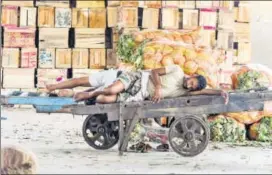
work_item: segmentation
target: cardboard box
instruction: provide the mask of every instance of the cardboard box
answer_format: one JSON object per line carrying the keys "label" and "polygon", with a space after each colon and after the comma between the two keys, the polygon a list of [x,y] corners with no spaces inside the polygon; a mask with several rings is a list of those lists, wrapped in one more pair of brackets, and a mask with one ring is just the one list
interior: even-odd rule
{"label": "cardboard box", "polygon": [[70,28],[71,26],[71,20],[72,22],[71,17],[72,19],[71,9],[69,8],[55,8],[55,27],[58,28]]}
{"label": "cardboard box", "polygon": [[54,27],[55,25],[55,9],[54,7],[50,7],[40,6],[42,7],[38,7],[38,27]]}
{"label": "cardboard box", "polygon": [[39,55],[38,60],[39,68],[55,68],[55,49],[50,48],[52,49],[39,48]]}
{"label": "cardboard box", "polygon": [[36,29],[34,28],[29,28],[11,27],[5,27],[4,30],[4,47],[11,47],[15,48],[22,47],[35,47],[35,35]]}
{"label": "cardboard box", "polygon": [[68,48],[69,30],[68,28],[40,28],[39,31],[39,48]]}
{"label": "cardboard box", "polygon": [[18,25],[18,7],[14,6],[3,6],[0,8],[2,8],[1,25],[4,26],[8,26],[17,27]]}
{"label": "cardboard box", "polygon": [[22,48],[21,51],[21,68],[37,68],[37,48]]}
{"label": "cardboard box", "polygon": [[19,48],[3,48],[2,53],[3,51],[2,60],[2,67],[7,68],[19,68],[19,61],[20,53]]}
{"label": "cardboard box", "polygon": [[89,66],[89,50],[87,49],[72,49],[72,68],[76,68],[77,70],[77,68],[81,69],[88,68]]}
{"label": "cardboard box", "polygon": [[199,26],[209,27],[213,29],[216,29],[217,21],[217,13],[216,9],[201,9],[200,11],[200,15]]}

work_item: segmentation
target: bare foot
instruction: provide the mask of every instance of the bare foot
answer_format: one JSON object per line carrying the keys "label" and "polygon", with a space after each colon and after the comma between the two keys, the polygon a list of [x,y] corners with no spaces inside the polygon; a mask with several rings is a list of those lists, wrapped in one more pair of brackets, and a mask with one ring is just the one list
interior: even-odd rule
{"label": "bare foot", "polygon": [[52,92],[53,91],[57,89],[55,89],[53,84],[48,84],[47,86],[46,84],[46,89],[48,93]]}

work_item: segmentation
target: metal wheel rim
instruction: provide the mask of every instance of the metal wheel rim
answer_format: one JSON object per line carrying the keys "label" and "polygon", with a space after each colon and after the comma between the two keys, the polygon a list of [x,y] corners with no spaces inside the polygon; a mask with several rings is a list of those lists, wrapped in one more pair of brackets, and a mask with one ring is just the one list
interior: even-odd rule
{"label": "metal wheel rim", "polygon": [[[199,154],[205,150],[208,144],[210,136],[210,132],[207,123],[197,116],[189,115],[190,116],[183,117],[176,120],[172,125],[169,131],[169,142],[173,150],[177,153],[183,156],[187,157],[191,157],[195,156]],[[175,138],[179,138],[179,144],[175,143],[177,142],[172,140]],[[179,131],[176,131],[178,127]],[[190,124],[187,122],[190,121]]]}

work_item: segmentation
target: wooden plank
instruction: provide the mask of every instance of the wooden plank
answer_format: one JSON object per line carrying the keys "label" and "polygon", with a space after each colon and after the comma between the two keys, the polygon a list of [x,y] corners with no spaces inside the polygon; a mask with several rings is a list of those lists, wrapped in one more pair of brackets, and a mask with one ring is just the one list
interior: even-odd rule
{"label": "wooden plank", "polygon": [[6,0],[2,0],[2,5],[6,5],[17,6],[29,7],[33,7],[34,3],[33,5],[33,1],[23,1],[19,0],[21,1],[16,0],[18,1]]}
{"label": "wooden plank", "polygon": [[179,20],[180,22],[179,16],[179,12],[178,8],[163,8],[162,11],[162,28],[167,29],[178,29],[179,27]]}
{"label": "wooden plank", "polygon": [[162,5],[165,9],[166,6],[166,8],[168,7],[172,8],[170,7],[176,7],[177,9],[180,5],[180,1],[174,1],[162,0]]}
{"label": "wooden plank", "polygon": [[37,86],[39,88],[45,88],[45,85],[48,84],[52,84],[57,83],[57,78],[62,77],[64,81],[65,80],[67,79],[67,69],[37,69],[37,81],[38,79]]}
{"label": "wooden plank", "polygon": [[120,6],[120,0],[114,0],[112,1],[107,1],[107,6],[110,7],[115,7]]}
{"label": "wooden plank", "polygon": [[240,64],[246,64],[250,63],[251,59],[251,43],[238,43],[238,50],[237,63]]}
{"label": "wooden plank", "polygon": [[77,28],[88,28],[89,22],[89,9],[87,8],[73,8],[72,11],[72,27]]}
{"label": "wooden plank", "polygon": [[56,49],[56,68],[71,68],[72,64],[71,51],[71,49]]}
{"label": "wooden plank", "polygon": [[18,7],[14,6],[1,6],[2,10],[1,21],[1,25],[4,26],[12,26],[17,27],[18,25]]}
{"label": "wooden plank", "polygon": [[119,7],[119,12],[118,16],[119,14],[118,20],[121,24],[122,22],[123,27],[128,28],[138,27],[138,8],[132,7],[121,7],[120,9]]}
{"label": "wooden plank", "polygon": [[107,49],[107,53],[106,66],[108,68],[117,68],[117,59],[116,50],[114,49]]}
{"label": "wooden plank", "polygon": [[4,47],[12,47],[16,48],[21,47],[35,47],[35,28],[29,28],[11,27],[5,27],[4,30]]}
{"label": "wooden plank", "polygon": [[68,8],[70,7],[70,3],[69,0],[57,1],[59,0],[36,0],[36,6],[42,6],[57,7],[64,8]]}
{"label": "wooden plank", "polygon": [[234,42],[250,42],[251,38],[250,40],[250,24],[246,23],[235,23],[234,26]]}
{"label": "wooden plank", "polygon": [[106,28],[106,9],[104,8],[93,8],[89,9],[89,28]]}
{"label": "wooden plank", "polygon": [[[142,23],[142,28],[151,29],[158,29],[159,25],[159,9],[151,8],[144,8],[143,12]],[[167,13],[166,14],[167,16]]]}
{"label": "wooden plank", "polygon": [[21,51],[21,68],[37,68],[37,48],[22,48]]}
{"label": "wooden plank", "polygon": [[39,58],[38,64],[39,62],[39,68],[55,68],[55,49],[49,49],[39,48],[39,55],[38,60]]}
{"label": "wooden plank", "polygon": [[198,10],[184,9],[182,14],[183,18],[182,22],[183,24],[183,29],[196,29],[198,26]]}
{"label": "wooden plank", "polygon": [[138,0],[129,1],[125,0],[123,1],[121,0],[120,2],[120,6],[125,7],[138,7],[139,5],[139,4]]}
{"label": "wooden plank", "polygon": [[118,8],[116,7],[107,7],[107,23],[108,27],[113,27],[117,26],[118,20]]}
{"label": "wooden plank", "polygon": [[36,19],[37,9],[34,7],[21,7],[20,10],[20,27],[36,27]]}
{"label": "wooden plank", "polygon": [[71,17],[72,19],[71,9],[69,8],[55,8],[55,27],[58,28],[70,28],[71,26],[71,20],[72,22]]}
{"label": "wooden plank", "polygon": [[72,49],[72,68],[88,68],[89,60],[89,50],[87,49]]}
{"label": "wooden plank", "polygon": [[20,55],[19,56],[20,51],[19,53],[19,48],[3,48],[2,63],[2,67],[7,68],[18,68],[19,66],[19,57]]}
{"label": "wooden plank", "polygon": [[69,29],[67,28],[40,28],[39,31],[39,48],[68,48]]}
{"label": "wooden plank", "polygon": [[[31,69],[27,68],[28,69],[22,68],[19,69],[15,68],[5,68],[3,71],[3,87],[6,88],[34,88],[34,77],[35,69]],[[17,81],[19,80],[24,80],[22,81]]]}
{"label": "wooden plank", "polygon": [[234,27],[234,15],[235,15],[233,11],[229,11],[221,10],[219,12],[218,27],[218,28],[223,29],[233,29]]}
{"label": "wooden plank", "polygon": [[38,7],[38,27],[54,27],[55,25],[55,11],[54,7],[50,7],[40,6],[42,7]]}
{"label": "wooden plank", "polygon": [[218,30],[217,41],[217,47],[224,49],[231,49],[233,48],[233,44],[234,36],[233,31],[225,30]]}
{"label": "wooden plank", "polygon": [[250,22],[251,20],[251,5],[249,4],[239,4],[237,18],[236,17],[237,22]]}
{"label": "wooden plank", "polygon": [[201,0],[197,0],[199,1],[196,1],[196,8],[201,8],[199,9],[204,8],[212,8],[213,6],[213,2],[212,1],[208,1],[204,0],[206,1]]}
{"label": "wooden plank", "polygon": [[90,29],[80,28],[76,28],[75,31],[75,48],[105,48],[105,29]]}
{"label": "wooden plank", "polygon": [[195,1],[187,0],[181,0],[179,6],[179,8],[188,9],[194,9],[196,6],[196,2]]}
{"label": "wooden plank", "polygon": [[158,9],[162,7],[162,2],[160,1],[155,0],[153,1],[144,1],[144,7],[151,8],[157,8]]}
{"label": "wooden plank", "polygon": [[95,1],[91,0],[87,0],[81,1],[77,0],[76,3],[76,7],[79,8],[101,8],[105,7],[105,1],[103,0],[99,0]]}
{"label": "wooden plank", "polygon": [[209,27],[215,29],[216,29],[217,21],[217,13],[216,9],[201,9],[200,12],[199,26]]}
{"label": "wooden plank", "polygon": [[106,67],[106,49],[90,49],[90,63],[89,67],[93,69],[102,69]]}

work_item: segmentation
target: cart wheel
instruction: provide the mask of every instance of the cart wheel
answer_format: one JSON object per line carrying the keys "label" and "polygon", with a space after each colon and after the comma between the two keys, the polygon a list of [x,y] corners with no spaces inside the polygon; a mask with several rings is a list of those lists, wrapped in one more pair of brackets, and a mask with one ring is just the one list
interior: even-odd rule
{"label": "cart wheel", "polygon": [[191,157],[195,156],[199,154],[205,150],[208,144],[210,136],[210,131],[208,126],[206,122],[197,116],[189,115],[190,116],[183,117],[175,120],[171,127],[170,126],[169,135],[169,141],[172,148],[175,152],[183,156],[187,157]]}
{"label": "cart wheel", "polygon": [[119,138],[118,127],[118,122],[109,122],[106,114],[96,114],[94,115],[89,115],[85,120],[83,124],[83,136],[86,142],[92,147],[99,150],[104,150],[112,148],[113,146],[117,144]]}

